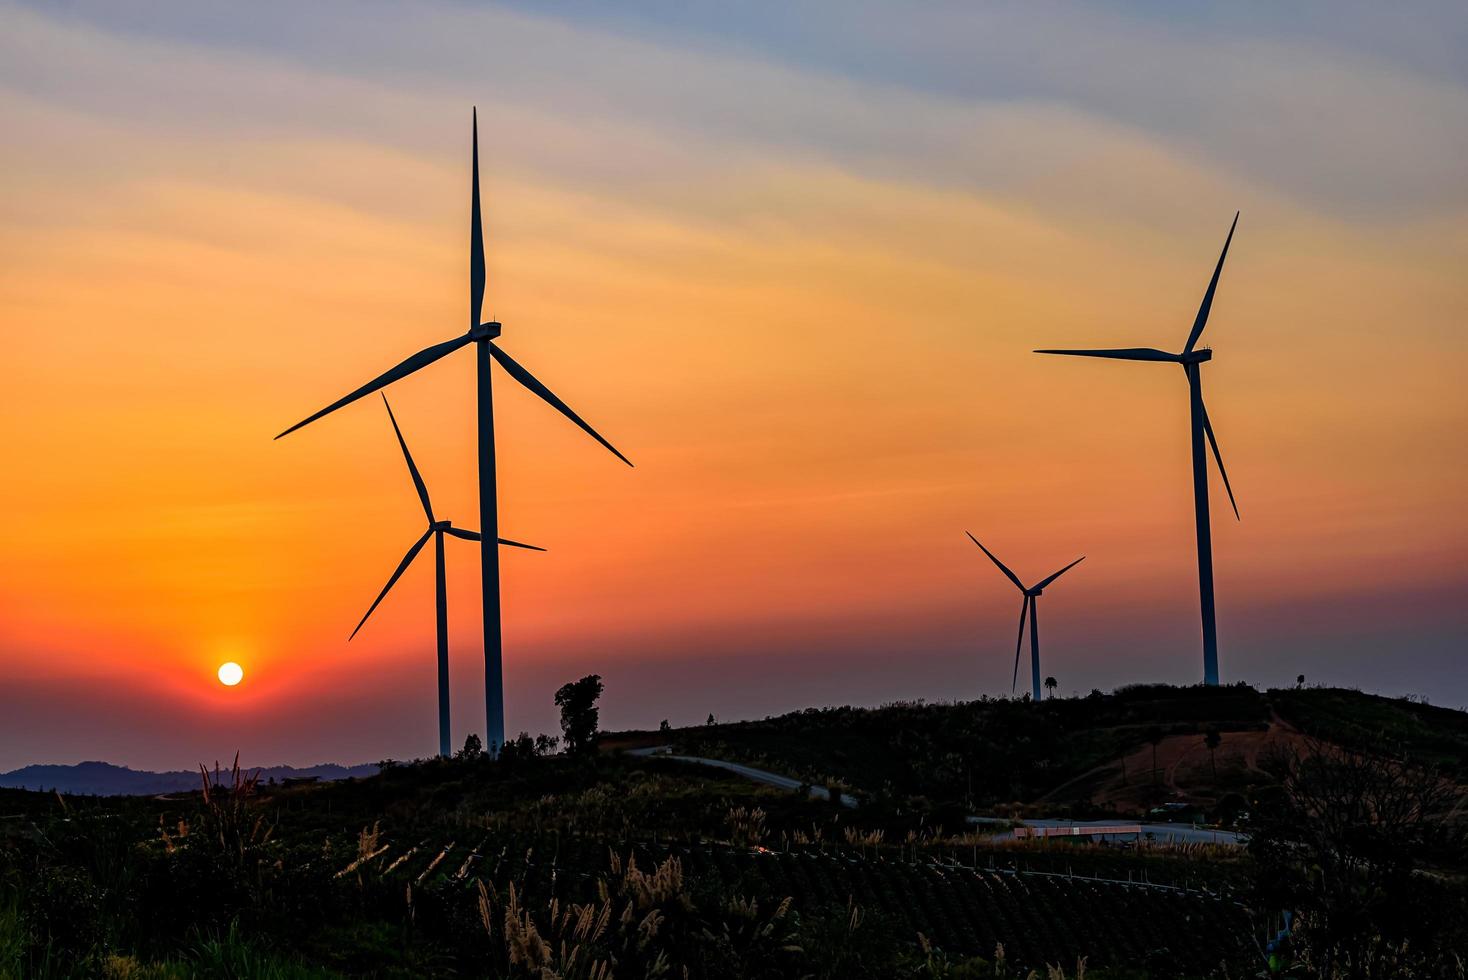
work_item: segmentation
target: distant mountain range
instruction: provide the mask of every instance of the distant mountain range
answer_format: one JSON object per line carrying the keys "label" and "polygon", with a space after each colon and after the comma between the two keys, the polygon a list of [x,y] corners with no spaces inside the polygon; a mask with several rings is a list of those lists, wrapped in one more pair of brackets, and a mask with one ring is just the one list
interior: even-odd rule
{"label": "distant mountain range", "polygon": [[[32,765],[0,774],[0,788],[9,788],[59,792],[78,795],[152,795],[200,789],[201,779],[199,771],[142,771],[98,761],[89,761],[73,765]],[[376,764],[349,766],[324,764],[302,768],[287,766],[264,767],[259,770],[261,781],[312,778],[325,781],[372,776],[379,772]]]}

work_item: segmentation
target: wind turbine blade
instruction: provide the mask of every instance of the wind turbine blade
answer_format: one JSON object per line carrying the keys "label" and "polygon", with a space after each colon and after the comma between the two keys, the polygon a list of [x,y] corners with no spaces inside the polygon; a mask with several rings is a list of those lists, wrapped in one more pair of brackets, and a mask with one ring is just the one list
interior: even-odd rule
{"label": "wind turbine blade", "polygon": [[1034,587],[1036,591],[1043,589],[1057,579],[1067,571],[1084,560],[1084,555],[1043,580]]}
{"label": "wind turbine blade", "polygon": [[498,538],[499,545],[537,551],[542,552],[546,552],[545,548],[502,538]]}
{"label": "wind turbine blade", "polygon": [[467,334],[425,349],[411,356],[377,378],[277,435],[276,440],[360,398],[375,392],[393,382],[407,376],[471,342],[471,338]]}
{"label": "wind turbine blade", "polygon": [[1207,413],[1206,407],[1203,407],[1203,422],[1205,431],[1222,478],[1237,520],[1241,519],[1234,495],[1221,456],[1217,441]]}
{"label": "wind turbine blade", "polygon": [[384,393],[382,397],[407,464],[412,479],[423,507],[427,520],[431,524],[435,521],[428,492],[409,450],[389,404]]}
{"label": "wind turbine blade", "polygon": [[[478,532],[454,527],[449,527],[444,530],[454,536],[466,540],[479,541],[483,538]],[[499,545],[543,552],[548,549],[502,538],[497,538]]]}
{"label": "wind turbine blade", "polygon": [[1184,354],[1192,352],[1206,325],[1217,286],[1231,240],[1240,214],[1237,211],[1219,259],[1205,294],[1184,350]]}
{"label": "wind turbine blade", "polygon": [[482,308],[486,277],[480,199],[477,124],[477,106],[473,109],[472,136],[471,246],[470,266],[471,292],[470,329],[481,322]]}
{"label": "wind turbine blade", "polygon": [[355,636],[427,542],[433,532],[431,528],[412,546],[399,564],[389,580],[367,611],[349,638],[349,642]]}
{"label": "wind turbine blade", "polygon": [[[469,531],[464,528],[442,528],[455,537],[460,537],[467,541],[478,541],[483,539],[478,531]],[[530,552],[543,552],[544,549],[537,544],[525,544],[520,541],[512,541],[507,537],[501,537],[498,542],[505,547],[522,547]]]}
{"label": "wind turbine blade", "polygon": [[984,546],[970,532],[966,531],[966,533],[970,538],[1013,583],[1018,588],[1023,592],[1026,588],[1017,577]]}
{"label": "wind turbine blade", "polygon": [[1017,640],[1016,654],[1012,682],[1012,693],[1017,685],[1017,673],[1022,650],[1025,624],[1032,597],[1026,594],[1023,599],[1021,616]]}
{"label": "wind turbine blade", "polygon": [[574,412],[557,396],[500,348],[492,342],[489,347],[491,353],[512,377],[559,411],[598,442],[629,466],[633,465],[628,459]]}
{"label": "wind turbine blade", "polygon": [[1158,362],[1181,362],[1181,356],[1152,348],[1129,348],[1127,349],[1094,349],[1088,350],[1066,349],[1041,349],[1032,352],[1044,354],[1093,357]]}

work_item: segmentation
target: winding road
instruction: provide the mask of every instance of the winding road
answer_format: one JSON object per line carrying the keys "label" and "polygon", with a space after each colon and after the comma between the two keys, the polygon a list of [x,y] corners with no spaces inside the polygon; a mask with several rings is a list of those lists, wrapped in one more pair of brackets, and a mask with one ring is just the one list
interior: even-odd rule
{"label": "winding road", "polygon": [[[656,746],[629,750],[629,755],[673,760],[727,770],[748,779],[787,790],[797,790],[804,784],[798,779],[728,761],[672,754],[670,746]],[[809,790],[811,798],[827,801],[832,797],[830,791],[825,787],[810,785]],[[856,808],[859,802],[853,797],[843,793],[839,797],[841,805],[850,808]]]}
{"label": "winding road", "polygon": [[[750,780],[790,791],[797,790],[804,784],[798,779],[730,761],[673,754],[670,746],[654,746],[628,750],[629,755],[665,759],[723,769]],[[1140,823],[1141,834],[1150,840],[1169,843],[1209,843],[1230,846],[1242,846],[1246,839],[1238,833],[1178,823]],[[1115,826],[1119,821],[1080,821],[1056,819],[1031,819],[1024,821],[1025,826],[1050,828]],[[825,787],[811,785],[808,789],[812,798],[829,801],[832,793]],[[851,809],[858,806],[857,798],[839,793],[841,805]],[[999,818],[969,817],[969,824],[1009,822]],[[1136,835],[1096,835],[1095,839],[1119,841]]]}
{"label": "winding road", "polygon": [[[1244,836],[1232,831],[1218,830],[1179,823],[1140,823],[1141,835],[1155,841],[1169,843],[1208,843],[1232,846],[1241,846],[1247,842]],[[1028,827],[1039,828],[1071,828],[1106,827],[1132,823],[1126,820],[1083,821],[1045,818],[1024,820],[1023,824]],[[1098,840],[1119,841],[1136,838],[1136,834],[1100,834],[1093,837]],[[1008,822],[999,818],[969,817],[969,823],[975,824]]]}

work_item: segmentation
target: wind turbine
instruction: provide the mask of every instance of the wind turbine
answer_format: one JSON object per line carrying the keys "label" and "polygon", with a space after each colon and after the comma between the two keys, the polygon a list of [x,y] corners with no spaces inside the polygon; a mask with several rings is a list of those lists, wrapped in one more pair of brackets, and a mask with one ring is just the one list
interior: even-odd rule
{"label": "wind turbine", "polygon": [[[496,360],[510,377],[547,402],[629,466],[633,464],[543,384],[492,341],[501,335],[501,323],[494,321],[481,322],[486,277],[480,202],[476,109],[473,117],[469,313],[468,332],[420,351],[359,388],[277,435],[277,439],[427,366],[469,344],[476,345],[479,494],[481,532],[485,538],[498,539],[497,493],[491,365]],[[481,577],[483,612],[487,748],[493,755],[504,742],[501,612],[498,550],[481,546]]]}
{"label": "wind turbine", "polygon": [[1201,365],[1212,358],[1211,348],[1195,348],[1207,322],[1221,272],[1238,218],[1237,212],[1182,353],[1175,354],[1151,348],[1076,350],[1037,350],[1036,353],[1095,357],[1181,364],[1189,384],[1192,471],[1193,475],[1204,663],[1204,684],[1217,686],[1219,679],[1208,485],[1204,438],[1210,446],[1237,520],[1240,516],[1201,393]]}
{"label": "wind turbine", "polygon": [[[385,396],[383,400],[427,520],[427,530],[410,548],[349,638],[350,642],[417,556],[432,535],[435,541],[436,575],[436,619],[437,637],[440,755],[447,758],[451,753],[448,660],[447,607],[444,535],[448,535],[476,542],[482,540],[479,533],[454,526],[450,520],[436,520],[426,485],[419,472]],[[498,537],[498,545],[541,551],[546,549]]]}
{"label": "wind turbine", "polygon": [[1017,673],[1023,644],[1027,614],[1030,624],[1031,656],[1033,700],[1041,701],[1041,678],[1039,658],[1037,599],[1042,594],[1044,589],[1075,565],[1084,560],[1084,555],[1028,589],[1015,574],[970,533],[965,531],[970,538],[1021,592],[1023,597],[1016,651],[1012,690],[1017,682]]}

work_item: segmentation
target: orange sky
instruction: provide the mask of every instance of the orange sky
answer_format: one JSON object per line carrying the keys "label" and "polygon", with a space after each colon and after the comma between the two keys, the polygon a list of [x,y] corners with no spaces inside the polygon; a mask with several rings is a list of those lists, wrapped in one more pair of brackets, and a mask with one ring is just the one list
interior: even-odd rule
{"label": "orange sky", "polygon": [[[1155,114],[1106,106],[1021,68],[970,93],[769,46],[715,43],[713,33],[445,7],[411,24],[384,7],[338,36],[286,7],[269,11],[286,42],[158,11],[157,23],[110,23],[104,9],[60,15],[0,4],[0,306],[9,369],[0,420],[6,450],[0,582],[0,767],[97,757],[144,766],[183,766],[240,748],[259,764],[427,755],[434,747],[431,560],[422,559],[351,645],[345,638],[420,528],[421,517],[380,402],[364,401],[279,443],[271,435],[406,356],[463,329],[469,104],[480,105],[491,313],[505,324],[503,345],[635,461],[630,471],[527,393],[497,379],[502,533],[551,549],[503,556],[508,728],[554,730],[553,688],[591,670],[607,676],[606,724],[690,722],[843,701],[968,697],[1007,691],[1018,597],[961,533],[969,528],[1027,579],[1088,556],[1043,602],[1044,667],[1066,691],[1200,676],[1184,379],[1176,368],[1038,358],[1032,346],[1181,346],[1235,208],[1243,213],[1209,326],[1205,392],[1245,520],[1214,507],[1222,676],[1276,684],[1296,675],[1461,704],[1468,519],[1463,511],[1465,185],[1439,156],[1468,145],[1463,83],[1384,52],[1270,31],[1228,39],[1225,61],[1195,35],[1120,13],[1091,27],[1140,52],[1143,75],[1189,61],[1220,88],[1156,94]],[[461,353],[388,390],[440,513],[474,527],[472,358]],[[483,725],[474,548],[449,542],[456,741]],[[1174,98],[1235,139],[1226,150],[1170,114]],[[245,664],[246,683],[225,692],[212,677],[226,658]]]}

